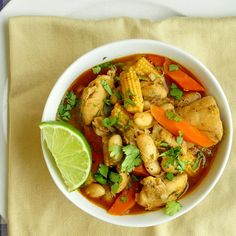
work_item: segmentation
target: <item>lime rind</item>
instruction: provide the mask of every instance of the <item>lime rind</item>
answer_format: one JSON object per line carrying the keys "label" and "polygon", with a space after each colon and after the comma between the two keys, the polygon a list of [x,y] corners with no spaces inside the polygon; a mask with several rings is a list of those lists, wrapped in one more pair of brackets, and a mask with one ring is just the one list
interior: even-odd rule
{"label": "lime rind", "polygon": [[87,141],[81,132],[69,124],[65,122],[61,121],[52,121],[50,122],[42,122],[39,126],[41,130],[42,138],[46,143],[48,148],[52,155],[61,174],[65,184],[69,192],[73,191],[79,188],[86,180],[90,172],[92,163],[91,150],[89,145]]}

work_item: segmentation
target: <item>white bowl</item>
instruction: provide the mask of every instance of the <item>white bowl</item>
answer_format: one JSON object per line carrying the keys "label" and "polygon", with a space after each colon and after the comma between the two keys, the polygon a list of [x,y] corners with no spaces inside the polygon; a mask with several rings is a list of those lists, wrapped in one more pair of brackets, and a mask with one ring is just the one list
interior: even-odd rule
{"label": "white bowl", "polygon": [[[173,216],[169,216],[165,215],[163,210],[154,211],[136,215],[114,216],[110,215],[103,209],[90,202],[77,191],[70,193],[67,191],[50,154],[42,141],[42,147],[45,160],[50,173],[57,186],[66,197],[79,208],[92,215],[104,221],[115,224],[124,226],[141,227],[157,225],[170,221],[182,215],[190,210],[203,200],[216,184],[222,174],[228,160],[231,148],[233,133],[231,113],[225,94],[214,76],[202,63],[189,54],[175,47],[159,41],[138,39],[131,39],[108,44],[95,49],[87,53],[78,59],[71,65],[66,70],[57,81],[50,94],[46,103],[43,114],[42,121],[48,121],[55,120],[58,107],[67,89],[80,74],[95,65],[117,58],[129,55],[141,53],[150,53],[162,55],[170,58],[185,66],[188,69],[197,77],[206,89],[206,93],[214,96],[220,109],[222,122],[223,122],[224,134],[222,141],[220,142],[217,154],[209,172],[200,185],[192,192],[182,199],[180,201],[183,206],[182,210]],[[106,56],[106,61],[101,60]]]}

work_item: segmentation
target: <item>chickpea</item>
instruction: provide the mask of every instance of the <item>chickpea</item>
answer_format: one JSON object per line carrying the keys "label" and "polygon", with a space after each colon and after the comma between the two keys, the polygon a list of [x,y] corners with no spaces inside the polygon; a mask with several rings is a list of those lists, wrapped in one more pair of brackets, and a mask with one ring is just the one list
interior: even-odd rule
{"label": "chickpea", "polygon": [[138,113],[135,113],[134,118],[134,122],[138,127],[142,129],[149,128],[152,126],[153,122],[153,118],[151,114],[147,112],[142,112]]}
{"label": "chickpea", "polygon": [[85,191],[87,195],[93,198],[98,198],[104,195],[105,194],[105,190],[101,185],[96,183],[93,183],[87,186]]}
{"label": "chickpea", "polygon": [[[110,150],[113,148],[111,147],[118,146],[122,147],[123,146],[122,141],[122,139],[120,135],[116,134],[114,135],[112,135],[109,140],[108,143],[108,149]],[[120,161],[121,160],[123,156],[123,152],[121,151],[119,152],[114,156],[112,156],[112,158],[116,163]]]}

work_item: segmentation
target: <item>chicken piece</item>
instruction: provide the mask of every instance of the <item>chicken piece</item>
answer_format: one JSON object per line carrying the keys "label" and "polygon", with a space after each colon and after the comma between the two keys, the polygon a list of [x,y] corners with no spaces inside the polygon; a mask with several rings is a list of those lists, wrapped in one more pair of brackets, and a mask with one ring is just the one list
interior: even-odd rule
{"label": "chicken piece", "polygon": [[145,100],[152,100],[154,98],[162,99],[167,97],[167,92],[168,92],[166,88],[165,88],[163,84],[160,84],[154,81],[155,82],[151,82],[143,81],[142,80],[141,85],[142,94]]}
{"label": "chicken piece", "polygon": [[141,182],[143,185],[141,192],[137,195],[136,200],[139,205],[143,206],[147,210],[152,210],[162,206],[168,201],[175,200],[178,198],[185,189],[187,185],[187,175],[185,174],[181,174],[174,177],[172,181],[170,181],[166,179],[162,180],[162,179],[158,177],[154,177],[150,176],[143,179]]}
{"label": "chicken piece", "polygon": [[194,126],[204,133],[216,144],[221,140],[223,133],[223,128],[218,107],[213,97],[212,96],[208,96],[200,99],[190,104],[190,105],[179,108],[176,109],[176,112],[184,119],[189,122]]}
{"label": "chicken piece", "polygon": [[156,144],[163,142],[167,143],[167,144],[172,147],[176,147],[178,146],[178,142],[177,144],[175,137],[169,132],[163,128],[157,123],[156,122],[153,128],[152,133],[151,135]]}
{"label": "chicken piece", "polygon": [[95,117],[93,121],[92,122],[93,128],[95,132],[97,135],[103,137],[101,136],[105,136],[108,135],[110,131],[109,130],[108,128],[104,127],[103,122],[104,117],[100,116],[99,117]]}
{"label": "chicken piece", "polygon": [[93,119],[100,114],[101,114],[103,109],[104,103],[103,101],[108,95],[107,91],[103,88],[102,81],[104,81],[111,87],[109,88],[114,88],[114,82],[111,76],[105,75],[99,75],[96,79],[90,82],[89,84],[84,90],[81,97],[81,109],[82,119],[85,125],[90,125]]}
{"label": "chicken piece", "polygon": [[177,100],[176,99],[175,104],[177,107],[181,107],[186,106],[197,100],[201,98],[201,94],[197,92],[191,92],[189,93],[188,93],[183,96],[182,97],[179,101]]}

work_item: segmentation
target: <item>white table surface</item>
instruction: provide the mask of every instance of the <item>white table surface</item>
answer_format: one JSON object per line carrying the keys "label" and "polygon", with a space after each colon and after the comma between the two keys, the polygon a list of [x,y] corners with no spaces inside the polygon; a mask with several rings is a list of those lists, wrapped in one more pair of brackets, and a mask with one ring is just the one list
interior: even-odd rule
{"label": "white table surface", "polygon": [[47,15],[71,17],[85,19],[102,19],[112,17],[126,16],[130,17],[152,19],[156,20],[163,19],[173,16],[181,16],[211,17],[236,16],[236,0],[164,0],[107,0],[49,0],[12,0],[7,5],[0,13],[0,214],[7,219],[7,147],[7,121],[7,101],[8,61],[7,21],[9,17],[21,15]]}

